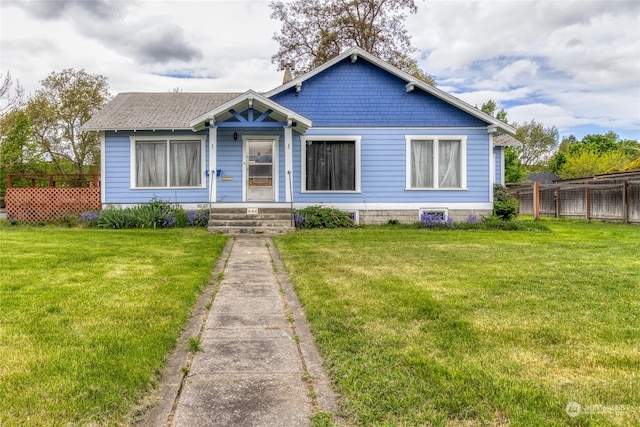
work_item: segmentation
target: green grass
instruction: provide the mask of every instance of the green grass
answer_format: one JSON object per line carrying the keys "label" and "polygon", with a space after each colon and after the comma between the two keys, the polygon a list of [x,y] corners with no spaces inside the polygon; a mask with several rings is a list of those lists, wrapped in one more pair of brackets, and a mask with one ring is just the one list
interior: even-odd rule
{"label": "green grass", "polygon": [[15,227],[0,222],[0,395],[0,426],[109,425],[130,424],[134,410],[158,378],[165,356],[171,351],[197,297],[210,278],[211,269],[222,250],[226,238],[195,229],[165,230],[110,230],[44,227]]}
{"label": "green grass", "polygon": [[[640,425],[640,226],[548,220],[550,232],[460,231],[439,231],[386,228],[364,228],[345,230],[313,230],[277,237],[276,244],[307,313],[310,324],[340,398],[345,417],[351,424],[368,426],[461,425],[561,426],[566,425]],[[572,419],[565,410],[569,402],[579,402],[583,412]]]}

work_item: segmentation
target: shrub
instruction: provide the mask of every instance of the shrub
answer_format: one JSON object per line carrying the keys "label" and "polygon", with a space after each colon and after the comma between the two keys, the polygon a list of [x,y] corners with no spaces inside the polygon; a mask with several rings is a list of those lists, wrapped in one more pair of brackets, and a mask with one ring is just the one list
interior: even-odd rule
{"label": "shrub", "polygon": [[342,211],[338,209],[319,206],[310,206],[296,211],[294,215],[294,220],[297,228],[330,228],[353,227],[356,225],[349,213]]}
{"label": "shrub", "polygon": [[89,211],[81,213],[80,218],[80,219],[85,227],[94,227],[98,225],[98,221],[100,216],[99,212],[92,211]]}
{"label": "shrub", "polygon": [[176,226],[176,220],[177,216],[175,212],[168,212],[161,220],[160,222],[160,226],[164,228],[169,228],[174,227],[175,224]]}
{"label": "shrub", "polygon": [[516,218],[518,213],[519,204],[518,200],[507,192],[505,187],[496,183],[494,186],[494,204],[493,215],[502,220],[511,220]]}
{"label": "shrub", "polygon": [[126,228],[134,228],[136,223],[135,219],[132,213],[131,209],[125,209],[109,208],[102,211],[98,220],[97,225],[103,228],[123,229]]}
{"label": "shrub", "polygon": [[420,217],[420,223],[422,227],[427,228],[437,228],[441,229],[452,228],[454,227],[454,220],[450,217],[445,218],[445,215],[442,213],[423,213]]}
{"label": "shrub", "polygon": [[140,205],[134,207],[122,209],[109,208],[102,211],[96,222],[98,226],[105,228],[170,228],[190,226],[197,227],[202,227],[208,224],[209,215],[207,211],[193,211],[185,212],[181,206],[171,204],[154,197],[148,204]]}
{"label": "shrub", "polygon": [[203,227],[208,225],[209,219],[209,211],[193,211],[193,210],[186,213],[186,217],[185,218],[187,226],[196,227]]}
{"label": "shrub", "polygon": [[[142,205],[132,208],[132,213],[136,220],[136,228],[153,228],[162,227],[166,228],[171,227],[175,224],[175,212],[173,215],[174,209],[170,203],[161,200],[154,197],[148,204]],[[172,217],[172,219],[167,218]]]}

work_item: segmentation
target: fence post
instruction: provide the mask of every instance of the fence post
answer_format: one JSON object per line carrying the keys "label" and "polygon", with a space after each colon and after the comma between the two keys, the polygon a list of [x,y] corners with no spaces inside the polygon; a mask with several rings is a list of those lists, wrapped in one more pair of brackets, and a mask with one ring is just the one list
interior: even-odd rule
{"label": "fence post", "polygon": [[628,223],[629,221],[629,211],[628,213],[629,208],[628,197],[628,180],[625,179],[623,182],[622,193],[623,223]]}
{"label": "fence post", "polygon": [[561,194],[560,186],[558,185],[555,192],[556,194],[556,208],[555,206],[556,214],[556,218],[560,218],[561,202],[560,198]]}
{"label": "fence post", "polygon": [[539,220],[540,218],[540,184],[538,181],[534,181],[533,184],[533,189],[532,193],[533,199],[533,212],[534,220]]}
{"label": "fence post", "polygon": [[590,200],[589,181],[585,179],[585,216],[588,221],[590,218]]}

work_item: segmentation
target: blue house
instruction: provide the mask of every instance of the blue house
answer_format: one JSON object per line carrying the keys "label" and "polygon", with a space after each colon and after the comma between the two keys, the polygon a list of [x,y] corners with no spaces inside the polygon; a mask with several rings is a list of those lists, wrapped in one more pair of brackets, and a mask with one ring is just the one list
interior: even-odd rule
{"label": "blue house", "polygon": [[120,93],[81,128],[85,131],[100,132],[102,140],[102,202],[104,206],[127,206],[147,203],[154,197],[182,205],[188,209],[212,209],[212,227],[232,232],[234,228],[269,227],[268,216],[283,211],[288,222],[293,209],[314,205],[331,206],[350,212],[358,222],[368,224],[385,223],[390,219],[415,223],[422,212],[439,212],[459,222],[471,214],[486,215],[493,209],[493,183],[504,183],[504,146],[512,143],[515,129],[448,94],[423,82],[358,48],[353,48],[314,70],[265,93],[249,90],[243,93]]}

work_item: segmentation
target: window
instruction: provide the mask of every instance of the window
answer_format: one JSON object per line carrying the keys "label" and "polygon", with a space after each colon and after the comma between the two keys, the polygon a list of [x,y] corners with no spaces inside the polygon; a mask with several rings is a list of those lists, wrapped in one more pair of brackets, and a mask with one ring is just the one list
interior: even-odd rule
{"label": "window", "polygon": [[414,189],[461,189],[466,187],[466,137],[440,137],[418,136],[407,136],[407,188]]}
{"label": "window", "polygon": [[133,186],[138,188],[173,187],[203,187],[203,181],[202,172],[204,168],[203,148],[204,144],[204,138],[192,139],[187,138],[179,139],[158,139],[132,138],[132,180]]}
{"label": "window", "polygon": [[302,137],[303,172],[302,176],[303,184],[303,191],[334,192],[360,192],[360,137],[334,137]]}

